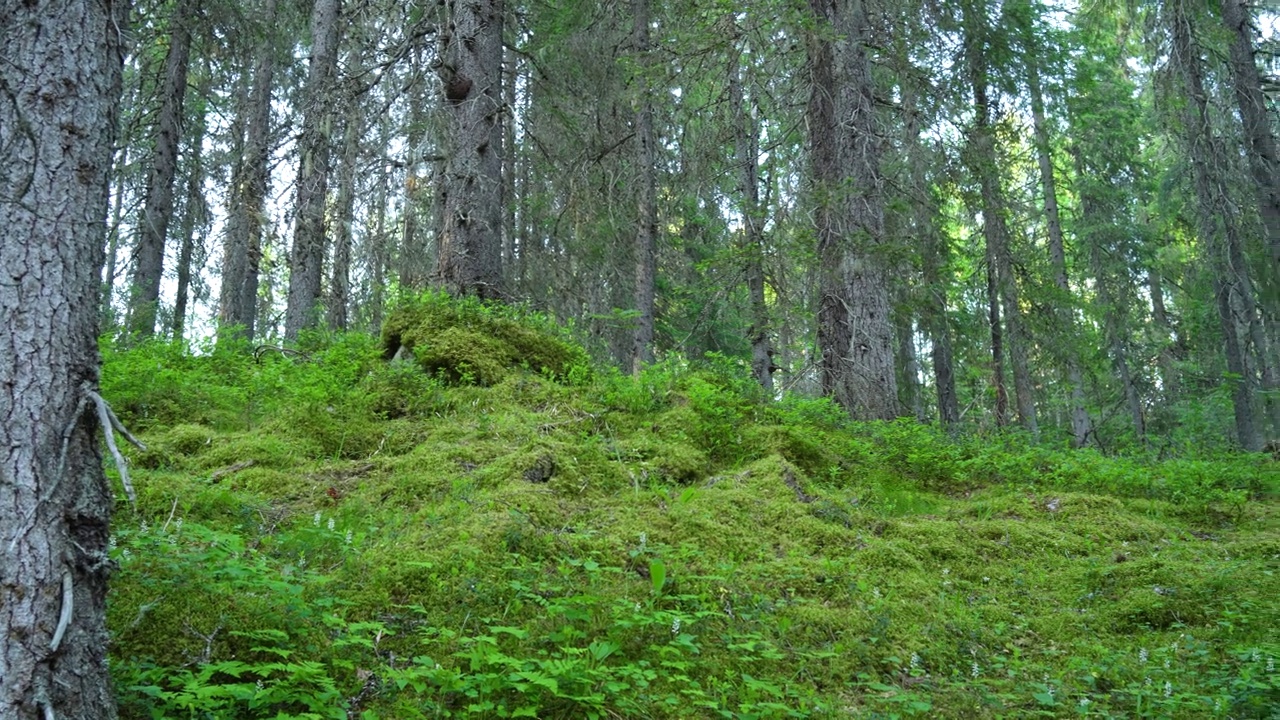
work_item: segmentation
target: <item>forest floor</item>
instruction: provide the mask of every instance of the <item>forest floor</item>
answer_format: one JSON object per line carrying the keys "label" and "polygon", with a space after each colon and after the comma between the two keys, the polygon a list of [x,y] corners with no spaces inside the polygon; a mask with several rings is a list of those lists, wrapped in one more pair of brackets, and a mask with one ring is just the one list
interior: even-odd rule
{"label": "forest floor", "polygon": [[[1280,710],[1280,463],[1261,455],[1159,461],[1049,448],[1012,437],[951,437],[913,422],[855,424],[821,399],[765,400],[739,364],[718,358],[696,366],[672,358],[633,378],[571,362],[557,369],[528,359],[478,384],[465,360],[422,368],[383,361],[377,340],[355,334],[315,340],[302,354],[221,350],[195,354],[167,345],[105,350],[104,394],[148,445],[130,458],[138,503],[117,511],[109,616],[112,666],[124,718],[332,718],[535,717],[541,718],[1028,717],[1276,718]],[[488,309],[469,308],[461,325],[490,333]]]}

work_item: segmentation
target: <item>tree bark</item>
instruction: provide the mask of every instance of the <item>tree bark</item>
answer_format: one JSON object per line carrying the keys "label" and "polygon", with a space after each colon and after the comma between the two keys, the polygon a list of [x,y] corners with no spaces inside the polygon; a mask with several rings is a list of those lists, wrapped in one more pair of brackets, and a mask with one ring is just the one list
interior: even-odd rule
{"label": "tree bark", "polygon": [[151,337],[155,331],[168,225],[173,209],[173,188],[183,124],[192,26],[200,6],[198,1],[176,3],[170,22],[170,46],[165,62],[161,106],[157,123],[155,150],[147,183],[142,220],[135,250],[128,324],[130,332],[139,337]]}
{"label": "tree bark", "polygon": [[285,321],[285,338],[296,341],[300,331],[315,326],[321,294],[327,230],[325,222],[325,210],[331,166],[331,139],[333,87],[335,81],[341,0],[316,0],[311,19],[312,44],[311,58],[305,92],[306,104],[303,114],[303,126],[299,147],[301,158],[298,176],[295,230],[290,256],[290,270]]}
{"label": "tree bark", "polygon": [[894,362],[894,341],[886,271],[879,249],[884,242],[884,199],[880,160],[881,148],[874,107],[874,81],[867,42],[871,34],[866,7],[862,0],[810,0],[809,6],[820,29],[809,37],[811,92],[808,107],[810,155],[816,201],[815,213],[820,271],[818,339],[823,390],[856,419],[893,419],[899,413]]}
{"label": "tree bark", "polygon": [[226,328],[239,327],[239,336],[248,341],[254,337],[261,258],[262,233],[265,222],[265,201],[269,180],[271,103],[274,66],[273,28],[276,15],[276,0],[265,0],[263,11],[265,36],[255,52],[252,89],[247,102],[240,107],[246,128],[244,141],[230,191],[219,306],[219,324]]}
{"label": "tree bark", "polygon": [[655,292],[657,261],[657,236],[658,230],[656,188],[655,141],[652,101],[647,70],[650,65],[649,0],[632,0],[633,23],[632,46],[638,57],[639,75],[633,80],[638,84],[634,123],[638,194],[637,199],[637,230],[635,240],[635,307],[638,314],[632,353],[632,370],[638,373],[642,365],[654,360]]}
{"label": "tree bark", "polygon": [[1271,279],[1280,286],[1280,159],[1272,129],[1272,120],[1267,109],[1255,56],[1252,19],[1246,0],[1221,0],[1223,21],[1231,35],[1229,66],[1244,132],[1246,150],[1255,183],[1259,211],[1265,231],[1270,255]]}
{"label": "tree bark", "polygon": [[123,47],[120,28],[127,27],[127,3],[84,0],[57,2],[33,1],[0,5],[0,171],[0,345],[0,609],[0,716],[8,720],[112,720],[117,716],[106,660],[105,599],[111,562],[107,557],[112,496],[102,466],[95,409],[100,361],[97,350],[98,308],[109,189],[108,182],[119,97]]}
{"label": "tree bark", "polygon": [[1260,450],[1262,443],[1255,416],[1254,383],[1246,367],[1240,328],[1232,306],[1230,277],[1245,268],[1232,268],[1227,247],[1231,241],[1222,236],[1235,225],[1225,215],[1227,205],[1218,190],[1219,182],[1210,170],[1223,158],[1212,134],[1207,96],[1204,87],[1202,62],[1193,34],[1193,28],[1180,2],[1166,3],[1165,10],[1173,41],[1172,58],[1181,74],[1187,96],[1184,120],[1198,206],[1198,228],[1212,264],[1212,284],[1224,339],[1228,374],[1226,381],[1231,387],[1238,443],[1248,451]]}
{"label": "tree bark", "polygon": [[502,246],[502,160],[503,152],[501,67],[503,55],[502,36],[505,9],[503,0],[445,0],[437,72],[442,84],[448,148],[440,191],[441,210],[436,279],[450,294],[495,299],[503,297],[501,258]]}

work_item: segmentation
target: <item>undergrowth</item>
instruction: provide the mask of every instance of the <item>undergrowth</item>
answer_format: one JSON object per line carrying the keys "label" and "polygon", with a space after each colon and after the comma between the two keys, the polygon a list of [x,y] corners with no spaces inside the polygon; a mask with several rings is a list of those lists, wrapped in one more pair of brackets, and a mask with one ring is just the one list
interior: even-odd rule
{"label": "undergrowth", "polygon": [[103,394],[149,445],[132,455],[139,510],[117,512],[112,555],[119,565],[110,596],[111,664],[124,718],[898,718],[917,717],[1278,718],[1280,557],[1276,463],[1264,457],[1120,458],[1031,444],[1016,437],[954,437],[914,422],[855,424],[824,399],[766,399],[739,362],[715,355],[695,364],[670,356],[633,377],[593,366],[578,346],[545,319],[429,295],[389,320],[385,337],[316,335],[287,350],[224,344],[195,350],[155,343],[124,350],[104,344]]}

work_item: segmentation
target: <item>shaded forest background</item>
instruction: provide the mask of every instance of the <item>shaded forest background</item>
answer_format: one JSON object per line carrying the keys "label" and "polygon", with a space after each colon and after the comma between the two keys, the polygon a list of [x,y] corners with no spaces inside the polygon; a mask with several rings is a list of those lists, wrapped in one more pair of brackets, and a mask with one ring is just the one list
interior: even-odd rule
{"label": "shaded forest background", "polygon": [[965,430],[1016,428],[1048,442],[1166,455],[1260,448],[1280,431],[1280,170],[1275,146],[1277,78],[1273,13],[1239,0],[1131,2],[769,0],[602,3],[465,0],[408,4],[374,0],[137,2],[129,34],[103,288],[104,328],[125,345],[154,335],[197,344],[233,337],[274,345],[316,330],[380,330],[390,306],[429,287],[532,307],[573,325],[598,355],[629,369],[671,353],[698,359],[710,351],[740,361],[773,393],[829,394],[860,420],[907,416]]}

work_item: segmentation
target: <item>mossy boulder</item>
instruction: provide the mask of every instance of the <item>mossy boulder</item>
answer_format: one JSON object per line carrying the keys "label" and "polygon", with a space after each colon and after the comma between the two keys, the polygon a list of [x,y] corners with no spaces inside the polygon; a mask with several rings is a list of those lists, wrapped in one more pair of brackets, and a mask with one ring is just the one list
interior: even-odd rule
{"label": "mossy boulder", "polygon": [[587,378],[590,359],[581,347],[557,336],[549,320],[531,315],[521,316],[517,311],[483,304],[474,300],[453,300],[441,295],[427,295],[394,311],[384,324],[382,334],[384,357],[388,359],[407,353],[427,372],[451,382],[490,386],[498,384],[516,369],[525,369],[563,382]]}

